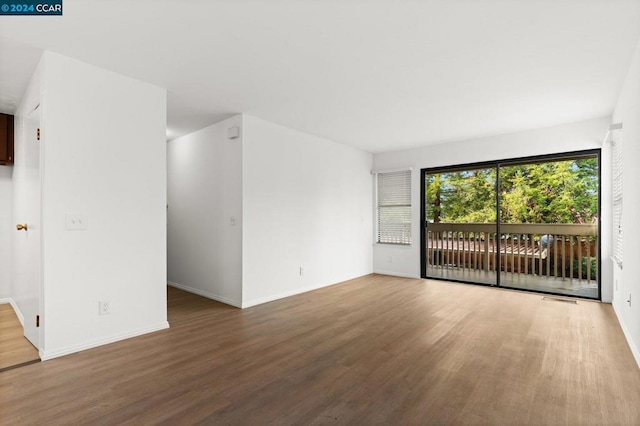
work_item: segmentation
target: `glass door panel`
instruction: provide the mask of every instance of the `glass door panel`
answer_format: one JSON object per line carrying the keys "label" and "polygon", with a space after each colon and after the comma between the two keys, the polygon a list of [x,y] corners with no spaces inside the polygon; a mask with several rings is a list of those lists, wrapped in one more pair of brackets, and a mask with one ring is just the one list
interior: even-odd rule
{"label": "glass door panel", "polygon": [[498,241],[496,221],[496,183],[497,167],[468,169],[427,172],[425,176],[425,222],[426,277],[457,281],[497,285],[498,257]]}
{"label": "glass door panel", "polygon": [[598,271],[598,216],[599,194],[599,168],[597,154],[578,158],[520,164],[508,164],[499,166],[500,196],[500,286],[582,297],[599,298]]}

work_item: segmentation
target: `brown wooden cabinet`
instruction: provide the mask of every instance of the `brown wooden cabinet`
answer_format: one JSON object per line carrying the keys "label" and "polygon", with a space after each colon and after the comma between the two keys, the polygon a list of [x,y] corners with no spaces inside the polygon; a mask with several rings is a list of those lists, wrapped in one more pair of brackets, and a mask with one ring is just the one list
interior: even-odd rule
{"label": "brown wooden cabinet", "polygon": [[9,165],[14,163],[14,115],[0,114],[0,165]]}

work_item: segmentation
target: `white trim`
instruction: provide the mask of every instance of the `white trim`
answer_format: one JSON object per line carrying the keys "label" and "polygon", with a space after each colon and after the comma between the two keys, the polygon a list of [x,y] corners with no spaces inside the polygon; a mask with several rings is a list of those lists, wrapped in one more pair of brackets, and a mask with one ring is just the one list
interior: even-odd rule
{"label": "white trim", "polygon": [[14,310],[19,320],[21,325],[24,327],[24,317],[16,302],[12,299],[11,299],[10,303]]}
{"label": "white trim", "polygon": [[376,175],[380,173],[390,173],[404,171],[413,171],[413,166],[408,166],[410,167],[395,168],[378,170],[371,170],[371,175]]}
{"label": "white trim", "polygon": [[242,304],[238,301],[206,291],[186,286],[185,285],[169,281],[166,282],[169,286],[177,288],[187,292],[195,294],[204,297],[230,305],[235,307],[242,308]]}
{"label": "white trim", "polygon": [[370,275],[369,273],[363,275],[351,278],[328,284],[322,284],[299,288],[272,295],[259,298],[247,302],[243,302],[242,307],[243,309],[277,300],[296,295],[343,283],[346,281],[348,281]]}
{"label": "white trim", "polygon": [[625,337],[633,355],[637,363],[640,369],[640,352],[632,339],[631,335],[629,331],[618,312],[615,302],[612,306],[622,330]]}
{"label": "white trim", "polygon": [[9,297],[10,298],[1,298],[0,300],[0,304],[10,304],[14,311],[22,327],[24,327],[24,318],[14,299]]}
{"label": "white trim", "polygon": [[138,336],[169,328],[169,324],[166,320],[161,323],[151,326],[116,335],[110,337],[102,338],[78,345],[74,345],[55,350],[54,351],[40,350],[40,357],[42,361],[48,360],[101,346]]}
{"label": "white trim", "polygon": [[387,271],[378,271],[374,270],[373,272],[374,274],[392,276],[405,278],[420,279],[422,278],[418,275],[403,273]]}
{"label": "white trim", "polygon": [[409,249],[413,248],[414,243],[413,242],[408,244],[390,243],[385,243],[375,242],[371,245],[376,246],[391,247],[395,247],[405,249]]}

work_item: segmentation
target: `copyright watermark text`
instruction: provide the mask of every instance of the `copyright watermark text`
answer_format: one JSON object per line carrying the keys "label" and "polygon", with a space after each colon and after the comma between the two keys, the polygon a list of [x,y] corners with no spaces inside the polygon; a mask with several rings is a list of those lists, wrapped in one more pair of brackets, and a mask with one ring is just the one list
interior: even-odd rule
{"label": "copyright watermark text", "polygon": [[62,0],[0,0],[0,15],[62,15],[63,8],[62,7]]}

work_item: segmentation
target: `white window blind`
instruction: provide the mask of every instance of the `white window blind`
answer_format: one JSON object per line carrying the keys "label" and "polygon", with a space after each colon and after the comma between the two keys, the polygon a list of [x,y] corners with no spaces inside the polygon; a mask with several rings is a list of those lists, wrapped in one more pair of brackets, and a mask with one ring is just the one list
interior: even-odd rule
{"label": "white window blind", "polygon": [[623,250],[623,157],[622,142],[620,139],[614,141],[612,145],[612,175],[613,221],[613,258],[622,268]]}
{"label": "white window blind", "polygon": [[411,170],[404,170],[377,174],[377,243],[411,245]]}

